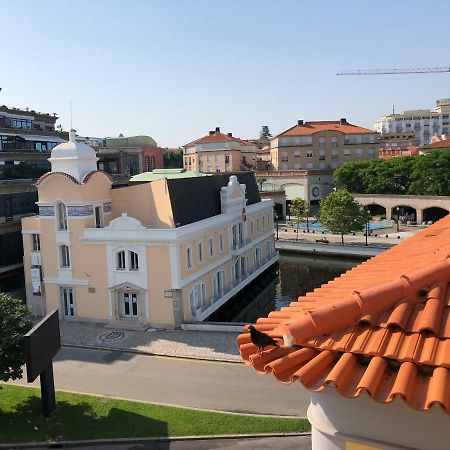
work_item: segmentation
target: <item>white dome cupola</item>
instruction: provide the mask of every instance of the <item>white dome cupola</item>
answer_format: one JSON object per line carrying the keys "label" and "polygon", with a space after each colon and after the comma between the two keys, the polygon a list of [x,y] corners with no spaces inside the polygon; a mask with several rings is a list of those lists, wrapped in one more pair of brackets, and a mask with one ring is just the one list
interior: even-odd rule
{"label": "white dome cupola", "polygon": [[97,170],[97,157],[94,149],[85,143],[76,142],[76,137],[75,130],[71,130],[69,133],[69,141],[58,145],[53,148],[49,160],[51,164],[51,172],[62,172],[73,176],[78,182],[82,182],[85,176],[89,173]]}

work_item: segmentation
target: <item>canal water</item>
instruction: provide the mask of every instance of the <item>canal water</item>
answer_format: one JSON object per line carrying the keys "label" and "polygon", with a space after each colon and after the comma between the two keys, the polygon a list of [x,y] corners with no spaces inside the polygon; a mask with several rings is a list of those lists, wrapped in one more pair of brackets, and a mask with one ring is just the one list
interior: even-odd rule
{"label": "canal water", "polygon": [[280,309],[284,306],[288,306],[290,302],[319,286],[335,278],[363,261],[362,259],[352,259],[340,257],[330,257],[302,255],[281,252],[278,267],[268,271],[249,286],[245,288],[235,297],[231,299],[222,307],[207,319],[210,321],[254,323],[258,317],[265,317],[271,311]]}

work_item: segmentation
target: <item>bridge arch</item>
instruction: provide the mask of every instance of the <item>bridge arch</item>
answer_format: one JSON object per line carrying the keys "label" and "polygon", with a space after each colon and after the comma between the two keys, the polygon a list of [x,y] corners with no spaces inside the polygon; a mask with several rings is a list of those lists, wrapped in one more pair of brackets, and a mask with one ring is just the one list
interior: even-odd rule
{"label": "bridge arch", "polygon": [[427,222],[430,221],[434,222],[441,219],[449,214],[449,210],[448,209],[437,206],[429,206],[431,207],[424,208],[423,211],[423,221]]}
{"label": "bridge arch", "polygon": [[384,206],[378,203],[368,203],[365,205],[369,211],[371,216],[374,217],[378,217],[382,216],[386,217],[387,208]]}
{"label": "bridge arch", "polygon": [[402,223],[411,222],[416,222],[418,218],[418,213],[417,209],[411,206],[403,204],[399,204],[392,207],[391,212],[392,219],[398,220]]}

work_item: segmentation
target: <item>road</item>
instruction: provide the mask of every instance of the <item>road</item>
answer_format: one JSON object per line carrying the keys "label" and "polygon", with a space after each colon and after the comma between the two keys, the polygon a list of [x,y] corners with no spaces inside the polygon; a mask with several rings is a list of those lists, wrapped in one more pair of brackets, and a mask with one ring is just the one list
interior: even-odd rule
{"label": "road", "polygon": [[[272,375],[260,376],[252,369],[242,364],[172,358],[102,350],[62,347],[54,361],[55,388],[64,390],[159,403],[224,411],[276,415],[287,415],[305,417],[310,398],[309,393],[299,382],[289,385],[283,385],[274,379]],[[20,380],[20,384],[27,384],[25,380]],[[38,380],[33,384],[38,386]]]}

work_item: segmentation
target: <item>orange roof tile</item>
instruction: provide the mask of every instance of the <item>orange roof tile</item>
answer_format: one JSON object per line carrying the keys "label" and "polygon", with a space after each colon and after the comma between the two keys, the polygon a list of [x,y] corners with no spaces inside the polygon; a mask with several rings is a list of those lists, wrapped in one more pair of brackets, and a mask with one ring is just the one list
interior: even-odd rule
{"label": "orange roof tile", "polygon": [[437,403],[450,415],[450,215],[387,251],[363,263],[278,311],[271,312],[268,317],[257,319],[256,328],[271,335],[295,343],[292,347],[285,346],[266,351],[261,355],[251,342],[247,327],[238,338],[240,353],[245,362],[261,373],[272,373],[281,383],[291,383],[298,379],[310,390],[319,392],[331,384],[344,396],[351,398],[366,392],[375,400],[389,404],[399,395],[412,409],[427,410]]}
{"label": "orange roof tile", "polygon": [[446,138],[448,139],[443,139],[423,146],[420,148],[427,149],[450,148],[450,138]]}
{"label": "orange roof tile", "polygon": [[208,143],[225,142],[237,142],[242,145],[251,146],[255,146],[255,144],[250,143],[239,138],[227,135],[223,133],[216,131],[212,134],[209,134],[191,142],[185,145],[185,147],[190,147],[194,146],[198,144]]}
{"label": "orange roof tile", "polygon": [[376,134],[376,132],[372,130],[357,126],[349,123],[341,124],[340,121],[312,121],[310,122],[306,122],[302,125],[297,125],[281,133],[275,137],[284,136],[300,136],[311,135],[318,132],[325,131],[337,131],[341,132],[345,134]]}

